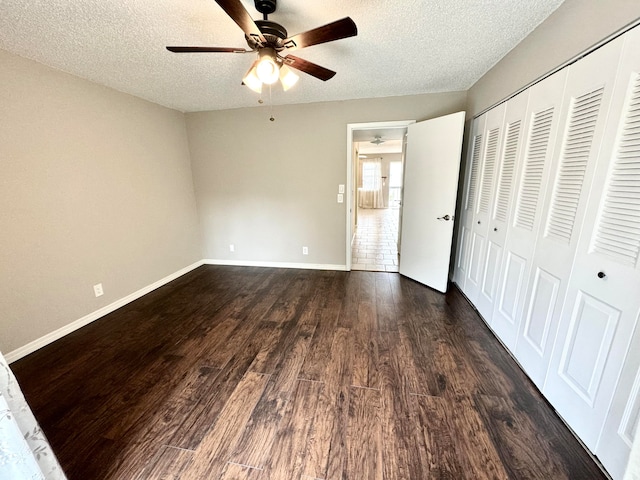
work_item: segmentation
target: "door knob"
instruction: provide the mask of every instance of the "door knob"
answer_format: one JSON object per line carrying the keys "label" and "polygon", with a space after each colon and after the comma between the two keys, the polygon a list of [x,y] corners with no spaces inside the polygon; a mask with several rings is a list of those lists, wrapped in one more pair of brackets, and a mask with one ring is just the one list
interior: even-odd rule
{"label": "door knob", "polygon": [[447,214],[441,217],[437,217],[438,220],[442,220],[449,221],[451,219],[450,215]]}
{"label": "door knob", "polygon": [[606,277],[606,276],[605,272],[601,271],[600,272],[599,271],[597,275],[598,277],[598,278],[602,279]]}

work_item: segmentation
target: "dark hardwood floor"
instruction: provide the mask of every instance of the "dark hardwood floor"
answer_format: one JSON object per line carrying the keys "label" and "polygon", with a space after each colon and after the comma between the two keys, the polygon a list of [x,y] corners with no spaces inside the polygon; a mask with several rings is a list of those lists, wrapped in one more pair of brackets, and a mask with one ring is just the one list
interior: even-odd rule
{"label": "dark hardwood floor", "polygon": [[24,392],[70,480],[217,479],[285,480],[292,479],[602,479],[606,478],[454,286],[445,296],[393,273],[347,272],[204,266],[11,365]]}

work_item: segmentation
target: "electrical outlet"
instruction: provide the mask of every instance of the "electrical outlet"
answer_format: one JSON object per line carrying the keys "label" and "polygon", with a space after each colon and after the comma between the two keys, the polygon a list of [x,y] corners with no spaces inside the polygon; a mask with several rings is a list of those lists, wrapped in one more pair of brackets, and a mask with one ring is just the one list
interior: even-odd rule
{"label": "electrical outlet", "polygon": [[231,252],[235,252],[235,246],[234,244],[230,244],[229,247],[229,251]]}
{"label": "electrical outlet", "polygon": [[308,255],[309,251],[308,252],[308,247],[303,245],[302,250],[303,255]]}
{"label": "electrical outlet", "polygon": [[100,283],[93,286],[95,297],[99,297],[103,295],[104,293],[102,283]]}

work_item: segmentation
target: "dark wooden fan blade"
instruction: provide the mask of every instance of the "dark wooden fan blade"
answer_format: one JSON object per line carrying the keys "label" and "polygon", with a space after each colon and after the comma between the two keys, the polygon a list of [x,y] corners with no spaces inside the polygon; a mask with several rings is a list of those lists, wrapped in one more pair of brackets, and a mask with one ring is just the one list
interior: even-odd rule
{"label": "dark wooden fan blade", "polygon": [[297,49],[350,37],[357,35],[357,27],[350,17],[347,17],[328,24],[288,38],[284,42],[285,47],[289,50]]}
{"label": "dark wooden fan blade", "polygon": [[291,55],[287,55],[283,60],[286,65],[315,77],[321,80],[326,81],[332,78],[336,75],[336,72],[323,67],[298,57]]}
{"label": "dark wooden fan blade", "polygon": [[260,30],[248,12],[239,0],[215,0],[218,5],[225,11],[244,32],[248,36],[255,37],[264,43],[265,40]]}
{"label": "dark wooden fan blade", "polygon": [[167,46],[166,49],[172,52],[177,53],[184,53],[207,52],[234,53],[247,53],[252,51],[241,48],[223,47],[210,47],[188,46]]}

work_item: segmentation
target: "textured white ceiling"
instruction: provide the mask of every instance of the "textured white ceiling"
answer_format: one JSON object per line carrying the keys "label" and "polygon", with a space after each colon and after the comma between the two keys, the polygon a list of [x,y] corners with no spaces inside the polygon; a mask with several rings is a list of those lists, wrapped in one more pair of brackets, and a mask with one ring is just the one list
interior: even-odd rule
{"label": "textured white ceiling", "polygon": [[[166,51],[165,45],[188,45],[245,47],[244,34],[213,0],[0,0],[0,48],[121,91],[182,111],[215,110],[257,105],[258,95],[241,85],[241,78],[253,61],[253,54],[176,54]],[[358,26],[358,36],[297,51],[296,55],[339,72],[326,83],[301,73],[301,81],[288,93],[274,87],[272,98],[274,105],[466,90],[561,4],[562,0],[298,0],[279,0],[277,11],[268,18],[283,25],[291,36],[349,15]],[[261,18],[251,0],[241,1],[255,19]]]}

